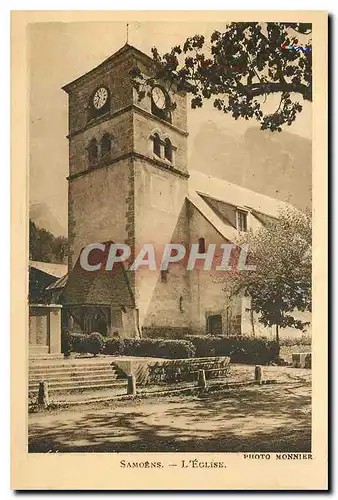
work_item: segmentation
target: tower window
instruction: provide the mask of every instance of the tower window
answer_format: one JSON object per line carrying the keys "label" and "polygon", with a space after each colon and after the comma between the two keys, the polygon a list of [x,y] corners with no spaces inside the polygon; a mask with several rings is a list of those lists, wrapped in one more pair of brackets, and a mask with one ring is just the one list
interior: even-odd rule
{"label": "tower window", "polygon": [[198,252],[201,253],[205,253],[206,249],[205,240],[205,238],[199,238],[198,243]]}
{"label": "tower window", "polygon": [[165,158],[169,161],[172,162],[172,158],[173,154],[172,149],[172,145],[170,139],[166,138],[165,140],[164,147]]}
{"label": "tower window", "polygon": [[101,152],[102,156],[106,155],[107,154],[111,151],[112,141],[112,139],[108,133],[104,134],[101,140]]}
{"label": "tower window", "polygon": [[156,156],[161,157],[161,141],[159,136],[156,132],[153,137],[153,151]]}
{"label": "tower window", "polygon": [[90,165],[91,165],[97,162],[98,156],[98,148],[97,141],[94,137],[90,142],[88,148],[88,156]]}
{"label": "tower window", "polygon": [[245,232],[247,232],[247,212],[238,210],[237,213],[237,227],[238,231]]}

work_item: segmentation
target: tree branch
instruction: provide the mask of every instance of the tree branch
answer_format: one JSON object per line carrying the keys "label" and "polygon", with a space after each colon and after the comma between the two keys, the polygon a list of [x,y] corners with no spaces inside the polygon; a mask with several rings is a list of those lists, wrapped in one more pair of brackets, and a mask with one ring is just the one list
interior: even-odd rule
{"label": "tree branch", "polygon": [[312,101],[312,96],[311,89],[305,85],[301,84],[296,84],[284,82],[280,83],[264,83],[254,84],[239,88],[238,91],[244,94],[246,94],[250,97],[254,97],[262,95],[268,93],[268,94],[275,93],[283,92],[290,93],[300,93],[305,100]]}

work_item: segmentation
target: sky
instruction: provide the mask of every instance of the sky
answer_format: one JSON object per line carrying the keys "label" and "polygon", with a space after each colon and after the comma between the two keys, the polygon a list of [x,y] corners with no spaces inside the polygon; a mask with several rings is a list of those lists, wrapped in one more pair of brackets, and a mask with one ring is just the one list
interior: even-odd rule
{"label": "sky", "polygon": [[[124,45],[127,39],[126,23],[116,22],[83,22],[51,23],[32,23],[28,30],[28,53],[30,73],[29,98],[30,107],[29,124],[29,133],[30,203],[45,203],[59,220],[62,225],[67,227],[67,190],[68,160],[68,107],[67,96],[61,87],[96,66]],[[174,23],[170,22],[142,23],[129,23],[128,43],[150,55],[151,47],[155,46],[161,51],[168,51],[174,45],[181,43],[188,37],[198,33],[209,37],[215,29],[220,30],[224,29],[224,23]],[[214,109],[211,102],[207,102],[200,110],[188,110],[188,156],[196,135],[206,121],[212,121],[219,126],[232,130],[238,133],[244,133],[248,127],[257,126],[257,122],[233,119],[228,115]],[[312,133],[311,104],[300,100],[304,108],[295,123],[286,130],[311,140]],[[278,95],[267,98],[266,109],[271,111],[277,107]]]}

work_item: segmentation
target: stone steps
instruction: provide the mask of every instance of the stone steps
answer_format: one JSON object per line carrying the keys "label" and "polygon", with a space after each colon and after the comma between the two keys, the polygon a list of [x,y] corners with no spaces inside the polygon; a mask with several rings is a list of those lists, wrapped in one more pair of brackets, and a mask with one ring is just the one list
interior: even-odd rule
{"label": "stone steps", "polygon": [[104,383],[105,381],[111,383],[122,380],[124,379],[120,379],[115,375],[102,376],[92,375],[89,374],[85,377],[65,377],[59,378],[43,377],[33,378],[35,377],[30,378],[29,383],[29,387],[33,387],[38,386],[41,380],[47,381],[50,387],[60,385],[70,385],[79,384],[77,385],[89,384]]}
{"label": "stone steps", "polygon": [[36,375],[57,376],[63,374],[69,375],[74,374],[85,374],[92,373],[105,374],[118,373],[118,369],[114,367],[110,366],[95,367],[94,370],[89,367],[64,367],[60,367],[38,368],[34,368],[30,367],[29,370],[30,375]]}
{"label": "stone steps", "polygon": [[65,373],[61,371],[59,372],[34,374],[30,374],[29,382],[38,382],[41,380],[46,380],[51,382],[56,380],[60,381],[64,381],[68,380],[73,381],[84,382],[87,380],[93,380],[108,379],[115,380],[123,377],[115,371],[104,371],[91,373],[85,372],[80,373],[74,372]]}
{"label": "stone steps", "polygon": [[[83,392],[87,390],[92,390],[90,391],[113,389],[113,388],[120,389],[126,389],[126,380],[117,380],[110,382],[106,380],[101,382],[95,383],[91,382],[79,384],[69,383],[60,383],[50,384],[48,381],[48,390],[49,394],[56,393],[61,393],[70,394],[79,392]],[[31,395],[38,394],[39,385],[34,386],[30,386],[29,391]]]}
{"label": "stone steps", "polygon": [[111,359],[103,360],[89,358],[87,361],[81,360],[51,360],[47,363],[39,363],[39,361],[35,360],[29,364],[29,384],[28,391],[30,397],[36,398],[38,394],[40,380],[48,382],[48,392],[52,398],[57,395],[58,399],[63,399],[68,394],[76,394],[81,393],[84,400],[86,397],[86,392],[101,391],[116,391],[123,395],[126,391],[127,385],[126,377],[122,371],[112,363]]}
{"label": "stone steps", "polygon": [[89,358],[86,360],[78,359],[80,360],[67,360],[63,357],[61,358],[35,358],[29,360],[29,368],[33,370],[38,369],[51,370],[57,368],[74,368],[78,369],[82,368],[86,369],[91,368],[96,368],[103,367],[107,368],[115,365],[109,360],[95,360],[95,358]]}

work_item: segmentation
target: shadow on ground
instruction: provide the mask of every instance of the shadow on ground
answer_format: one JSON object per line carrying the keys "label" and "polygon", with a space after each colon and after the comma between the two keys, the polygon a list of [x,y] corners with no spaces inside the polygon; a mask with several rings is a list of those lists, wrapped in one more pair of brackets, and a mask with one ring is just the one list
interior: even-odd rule
{"label": "shadow on ground", "polygon": [[286,451],[311,452],[311,413],[310,384],[305,382],[286,386],[278,386],[245,388],[224,394],[215,394],[200,398],[179,398],[151,402],[132,403],[125,407],[118,406],[95,410],[80,409],[49,414],[32,415],[29,419],[29,452],[43,453],[50,452],[147,452],[152,451],[171,452],[175,451],[196,452],[204,452],[219,451],[223,452]]}

